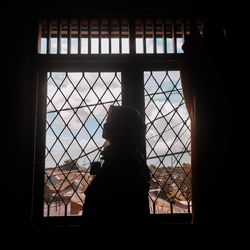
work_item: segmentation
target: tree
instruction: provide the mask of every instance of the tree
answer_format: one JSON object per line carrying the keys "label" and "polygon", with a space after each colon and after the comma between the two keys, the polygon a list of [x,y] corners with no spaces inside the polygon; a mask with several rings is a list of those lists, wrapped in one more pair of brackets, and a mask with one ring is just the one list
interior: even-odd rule
{"label": "tree", "polygon": [[63,165],[60,166],[61,170],[65,170],[70,171],[74,170],[79,169],[79,164],[78,166],[77,160],[76,160],[69,159],[65,160]]}

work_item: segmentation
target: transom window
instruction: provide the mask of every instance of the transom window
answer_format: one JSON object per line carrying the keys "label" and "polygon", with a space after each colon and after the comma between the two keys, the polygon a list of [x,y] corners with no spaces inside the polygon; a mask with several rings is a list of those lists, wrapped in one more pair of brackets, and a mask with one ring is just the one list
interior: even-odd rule
{"label": "transom window", "polygon": [[[39,27],[39,40],[38,53],[45,54],[127,54],[131,53],[130,40],[135,38],[135,50],[136,54],[164,54],[183,53],[181,47],[186,35],[190,33],[190,19],[184,19],[144,18],[138,18],[132,21],[124,18],[114,18],[110,19],[104,18],[99,19],[62,19],[58,20],[54,19],[41,21]],[[202,31],[202,23],[197,20],[197,27]]]}

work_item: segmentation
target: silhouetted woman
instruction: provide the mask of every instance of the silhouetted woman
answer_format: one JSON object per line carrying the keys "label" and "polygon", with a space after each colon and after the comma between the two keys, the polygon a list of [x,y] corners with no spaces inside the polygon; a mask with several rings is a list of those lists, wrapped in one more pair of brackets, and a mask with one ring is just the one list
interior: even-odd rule
{"label": "silhouetted woman", "polygon": [[91,183],[85,192],[86,197],[83,212],[83,222],[87,227],[102,228],[125,228],[128,226],[135,228],[146,225],[149,213],[148,194],[150,183],[150,173],[140,149],[140,145],[145,137],[145,124],[139,112],[129,107],[111,106],[109,110],[107,120],[104,126],[102,137],[108,141],[107,145],[102,152],[103,164]]}

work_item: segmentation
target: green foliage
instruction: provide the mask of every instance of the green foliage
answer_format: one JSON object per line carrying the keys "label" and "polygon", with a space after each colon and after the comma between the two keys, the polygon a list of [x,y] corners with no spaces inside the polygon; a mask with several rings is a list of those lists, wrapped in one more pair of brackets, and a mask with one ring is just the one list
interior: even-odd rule
{"label": "green foliage", "polygon": [[61,170],[65,170],[69,171],[79,169],[79,164],[78,166],[77,160],[74,160],[69,159],[65,160],[63,165],[60,166]]}

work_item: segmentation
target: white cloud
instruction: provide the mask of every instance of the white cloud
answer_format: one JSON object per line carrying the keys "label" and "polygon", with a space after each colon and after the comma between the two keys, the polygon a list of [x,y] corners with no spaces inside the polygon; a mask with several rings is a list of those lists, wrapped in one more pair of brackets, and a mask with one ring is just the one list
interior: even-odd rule
{"label": "white cloud", "polygon": [[[170,78],[175,84],[179,81],[180,81],[180,71],[174,71],[170,70],[172,71],[168,71],[168,74]],[[181,87],[181,86],[182,85],[178,86]]]}
{"label": "white cloud", "polygon": [[[151,114],[148,109],[146,110],[149,117],[150,121],[153,121],[153,127],[150,123],[148,126],[147,138],[152,138],[149,141],[151,145],[154,145],[159,138],[160,137],[156,135],[162,134],[162,138],[159,140],[163,142],[158,143],[155,149],[158,154],[166,153],[166,143],[171,148],[173,152],[178,152],[183,150],[183,146],[178,139],[172,146],[172,143],[176,137],[176,133],[180,136],[183,143],[185,144],[190,135],[189,129],[188,131],[185,124],[183,128],[183,122],[180,117],[176,113],[172,118],[173,112],[169,115],[164,118],[156,119],[162,116],[162,114],[159,114],[157,109],[152,106]],[[173,109],[169,103],[166,103],[161,110],[164,115],[173,110]],[[185,107],[179,108],[180,114],[184,121],[188,118],[186,108]],[[161,105],[160,103],[156,105]],[[187,123],[190,125],[190,122]],[[168,121],[170,124],[169,126]]]}
{"label": "white cloud", "polygon": [[[174,94],[172,93],[170,97],[171,105],[169,101],[166,102],[166,96],[163,94],[159,94],[152,96],[153,100],[148,97],[145,97],[146,111],[147,116],[146,121],[148,123],[148,130],[146,136],[150,145],[147,144],[147,153],[150,153],[150,157],[156,154],[150,150],[152,145],[157,155],[162,155],[167,153],[169,148],[172,150],[168,153],[175,152],[179,152],[183,150],[186,143],[190,138],[190,133],[185,124],[183,127],[183,123],[182,118],[184,121],[188,118],[188,114],[185,105],[179,106],[182,101],[182,98],[178,92],[174,92]],[[146,86],[149,93],[156,93],[156,83],[161,84],[162,90],[159,90],[159,92],[164,91],[168,91],[173,89],[174,85],[179,81],[180,75],[179,71],[171,71],[167,72],[172,81],[172,83],[167,76],[164,81],[166,74],[166,71],[152,72],[153,77],[154,75],[155,80],[149,79]],[[145,72],[145,80],[150,76],[150,72]],[[181,84],[180,81],[177,85],[177,88],[181,88]],[[190,121],[187,122],[188,126],[190,126]],[[176,138],[177,134],[181,139]],[[153,127],[150,122],[150,121],[153,122]],[[179,111],[179,115],[175,112]],[[178,107],[178,110],[176,110],[174,109]],[[161,137],[158,135],[161,134]],[[188,160],[188,157],[185,158]],[[182,145],[181,140],[183,143]]]}
{"label": "white cloud", "polygon": [[[71,109],[69,110],[61,111],[60,114],[66,123],[70,121],[69,128],[78,130],[81,127],[82,123],[94,108],[93,114],[99,119],[103,119],[110,104],[106,104],[104,109],[102,105],[86,107],[82,107],[78,109],[73,109],[81,106],[90,105],[94,105],[100,102],[113,102],[115,97],[117,99],[121,92],[121,86],[120,81],[121,77],[119,73],[104,72],[100,74],[92,72],[83,73],[68,73],[67,78],[65,73],[52,73],[48,81],[48,97],[53,104],[53,106],[50,102],[47,108],[47,112],[63,109]],[[79,117],[75,116],[73,111],[76,111]],[[109,85],[109,90],[105,87]],[[73,89],[77,87],[77,91]],[[90,88],[94,85],[93,89]],[[60,86],[60,92],[58,89]],[[74,117],[70,118],[74,115]]]}

